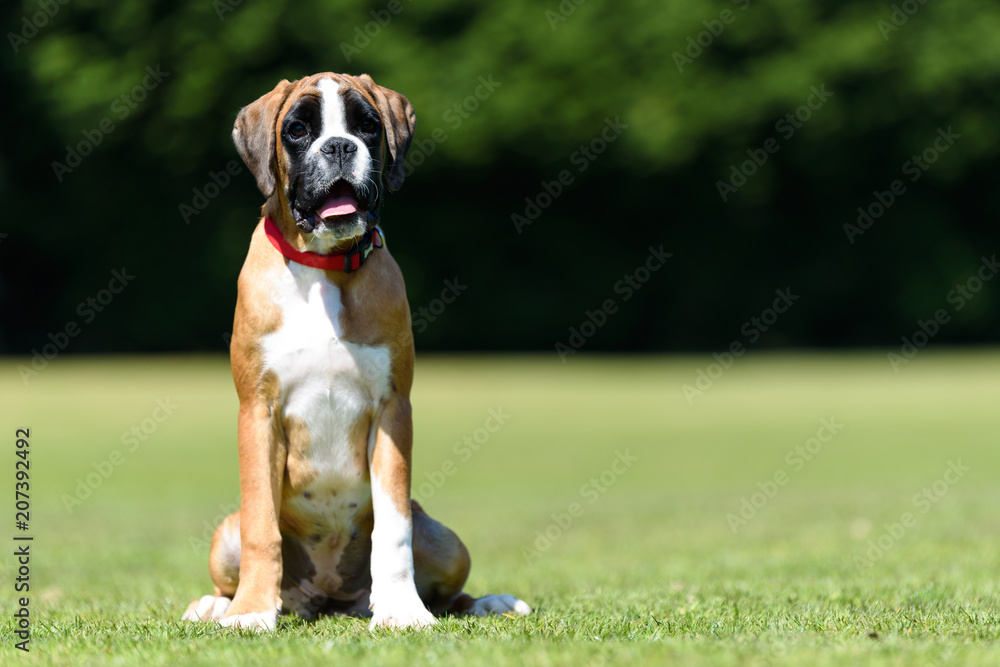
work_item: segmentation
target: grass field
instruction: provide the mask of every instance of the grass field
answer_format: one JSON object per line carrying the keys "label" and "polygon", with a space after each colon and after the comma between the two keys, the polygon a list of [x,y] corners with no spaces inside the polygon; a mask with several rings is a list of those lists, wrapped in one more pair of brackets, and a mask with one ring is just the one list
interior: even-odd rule
{"label": "grass field", "polygon": [[[1,664],[311,664],[342,659],[368,664],[612,665],[616,664],[774,665],[1000,665],[1000,353],[994,351],[923,352],[894,374],[884,355],[759,355],[740,359],[691,403],[682,392],[713,359],[709,357],[620,358],[556,357],[419,357],[413,398],[416,436],[414,490],[430,513],[458,531],[474,556],[468,591],[513,593],[538,612],[526,619],[447,619],[419,634],[368,633],[366,621],[335,617],[312,623],[286,616],[272,636],[243,635],[178,620],[189,600],[210,591],[205,536],[238,499],[235,433],[236,401],[225,358],[58,358],[25,388],[11,359],[0,363],[5,449],[0,568]],[[31,652],[14,649],[14,430],[31,427]],[[493,434],[486,430],[492,409],[504,422]]]}

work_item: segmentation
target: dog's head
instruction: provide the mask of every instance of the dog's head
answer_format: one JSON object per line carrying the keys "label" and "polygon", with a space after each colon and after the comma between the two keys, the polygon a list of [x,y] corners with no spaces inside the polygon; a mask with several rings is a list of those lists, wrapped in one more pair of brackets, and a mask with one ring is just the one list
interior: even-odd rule
{"label": "dog's head", "polygon": [[363,236],[369,225],[367,212],[378,213],[385,187],[393,191],[402,186],[404,163],[416,122],[415,112],[405,96],[376,84],[367,74],[359,77],[323,72],[293,82],[281,81],[273,90],[239,111],[233,130],[233,139],[239,153],[256,178],[259,189],[270,200],[276,196],[282,213],[302,230],[338,242]]}

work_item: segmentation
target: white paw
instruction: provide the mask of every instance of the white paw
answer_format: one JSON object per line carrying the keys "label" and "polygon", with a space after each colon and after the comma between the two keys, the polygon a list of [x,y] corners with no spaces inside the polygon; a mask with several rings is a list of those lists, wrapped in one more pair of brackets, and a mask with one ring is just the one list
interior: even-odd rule
{"label": "white paw", "polygon": [[408,628],[417,629],[434,625],[436,621],[415,592],[405,597],[390,598],[383,603],[375,605],[369,627],[370,631],[380,627],[394,629],[404,629]]}
{"label": "white paw", "polygon": [[231,599],[227,597],[217,597],[210,595],[206,595],[192,602],[182,617],[182,620],[197,622],[217,621],[222,618],[231,603]]}
{"label": "white paw", "polygon": [[277,616],[277,610],[272,611],[242,614],[222,618],[218,621],[221,626],[225,627],[250,629],[261,632],[274,630],[276,626]]}
{"label": "white paw", "polygon": [[507,614],[524,616],[532,613],[532,609],[523,601],[511,595],[488,595],[475,600],[468,613],[477,616],[486,616],[491,614],[500,615],[507,615]]}

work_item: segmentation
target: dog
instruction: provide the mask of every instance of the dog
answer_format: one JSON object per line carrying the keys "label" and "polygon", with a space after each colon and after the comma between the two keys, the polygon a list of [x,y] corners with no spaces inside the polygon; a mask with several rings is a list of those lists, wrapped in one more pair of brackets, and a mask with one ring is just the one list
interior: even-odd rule
{"label": "dog", "polygon": [[216,622],[224,626],[274,630],[279,614],[292,611],[309,620],[323,614],[371,615],[370,628],[419,628],[433,625],[438,614],[530,614],[532,608],[512,595],[489,595],[476,599],[462,591],[470,566],[469,553],[459,538],[410,498],[412,429],[410,394],[414,363],[411,320],[402,274],[389,252],[378,221],[384,194],[400,188],[417,117],[406,96],[376,84],[370,76],[323,73],[278,85],[237,114],[232,140],[266,200],[241,272],[231,345],[231,366],[239,399],[238,438],[241,510],[227,517],[215,531],[208,561],[215,592],[190,603],[183,620]]}

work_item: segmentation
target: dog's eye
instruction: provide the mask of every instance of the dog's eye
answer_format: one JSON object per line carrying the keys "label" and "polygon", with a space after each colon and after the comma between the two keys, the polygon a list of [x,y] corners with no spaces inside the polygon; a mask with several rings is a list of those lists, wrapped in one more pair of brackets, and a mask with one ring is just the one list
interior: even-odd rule
{"label": "dog's eye", "polygon": [[287,133],[292,139],[297,139],[301,138],[307,134],[307,128],[303,123],[299,122],[295,122],[288,127]]}
{"label": "dog's eye", "polygon": [[376,129],[377,125],[375,121],[368,119],[364,119],[360,124],[360,129],[365,132],[372,132]]}

